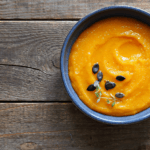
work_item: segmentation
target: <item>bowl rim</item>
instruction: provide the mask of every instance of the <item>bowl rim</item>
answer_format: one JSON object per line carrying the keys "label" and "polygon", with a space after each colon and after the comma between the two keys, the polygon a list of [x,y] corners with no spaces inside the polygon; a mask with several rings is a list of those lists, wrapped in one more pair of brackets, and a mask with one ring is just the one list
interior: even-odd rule
{"label": "bowl rim", "polygon": [[[61,74],[65,88],[72,101],[78,109],[86,115],[95,120],[101,122],[114,125],[124,125],[138,122],[148,118],[149,116],[150,118],[150,108],[148,108],[134,115],[127,116],[123,116],[119,117],[106,115],[95,111],[91,109],[79,99],[80,101],[81,102],[77,102],[76,97],[75,99],[71,92],[71,91],[68,86],[64,71],[64,67],[63,65],[65,60],[64,58],[66,47],[70,38],[80,24],[84,21],[90,17],[95,15],[96,14],[106,10],[113,9],[120,9],[120,8],[132,10],[140,12],[140,13],[145,15],[149,17],[150,17],[150,15],[149,13],[145,11],[140,8],[133,7],[125,5],[124,6],[120,5],[115,5],[117,6],[111,6],[102,8],[92,12],[87,15],[78,21],[72,28],[65,39],[64,43],[62,47],[60,59],[60,64]],[[74,92],[76,93],[75,90]],[[108,118],[110,119],[105,119]],[[70,80],[69,82],[71,82]]]}

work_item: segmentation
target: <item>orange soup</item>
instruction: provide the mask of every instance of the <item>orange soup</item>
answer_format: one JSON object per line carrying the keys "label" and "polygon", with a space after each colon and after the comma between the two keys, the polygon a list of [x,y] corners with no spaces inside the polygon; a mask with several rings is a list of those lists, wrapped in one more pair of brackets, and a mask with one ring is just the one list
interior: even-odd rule
{"label": "orange soup", "polygon": [[147,25],[137,20],[131,18],[121,17],[114,17],[105,19],[95,23],[83,32],[81,34],[76,41],[73,46],[69,58],[69,76],[73,87],[80,99],[91,109],[101,113],[113,116],[122,116],[133,115],[149,107],[150,105],[150,38],[150,27]]}

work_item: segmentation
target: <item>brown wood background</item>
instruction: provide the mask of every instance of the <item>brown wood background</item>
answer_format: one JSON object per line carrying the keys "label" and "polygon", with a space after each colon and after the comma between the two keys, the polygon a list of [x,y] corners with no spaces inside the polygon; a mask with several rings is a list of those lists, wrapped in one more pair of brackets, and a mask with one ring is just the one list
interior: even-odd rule
{"label": "brown wood background", "polygon": [[73,105],[64,88],[60,73],[60,54],[62,45],[65,38],[69,31],[78,20],[87,14],[93,11],[107,6],[118,5],[125,5],[137,7],[150,12],[150,1],[146,0],[63,0],[1,0],[0,3],[0,150],[150,150],[150,119],[134,124],[122,126],[117,126],[109,125],[94,121],[82,113]]}

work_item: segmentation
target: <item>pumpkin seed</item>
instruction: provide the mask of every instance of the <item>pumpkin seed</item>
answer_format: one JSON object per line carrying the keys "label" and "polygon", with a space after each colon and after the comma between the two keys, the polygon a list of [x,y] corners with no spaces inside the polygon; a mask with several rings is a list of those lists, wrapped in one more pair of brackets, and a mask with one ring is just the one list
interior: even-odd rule
{"label": "pumpkin seed", "polygon": [[118,98],[123,98],[125,95],[122,93],[117,93],[114,95]]}
{"label": "pumpkin seed", "polygon": [[95,81],[94,83],[94,87],[98,87],[99,85],[99,81]]}
{"label": "pumpkin seed", "polygon": [[100,83],[103,78],[103,74],[100,70],[97,75],[97,78]]}
{"label": "pumpkin seed", "polygon": [[125,78],[126,77],[120,75],[115,78],[119,81],[123,81]]}
{"label": "pumpkin seed", "polygon": [[99,69],[99,64],[97,63],[93,66],[92,71],[95,75],[98,71]]}
{"label": "pumpkin seed", "polygon": [[105,86],[106,90],[108,90],[114,88],[116,85],[114,82],[106,81]]}
{"label": "pumpkin seed", "polygon": [[93,91],[97,88],[93,85],[95,84],[92,84],[88,86],[87,90],[89,91]]}

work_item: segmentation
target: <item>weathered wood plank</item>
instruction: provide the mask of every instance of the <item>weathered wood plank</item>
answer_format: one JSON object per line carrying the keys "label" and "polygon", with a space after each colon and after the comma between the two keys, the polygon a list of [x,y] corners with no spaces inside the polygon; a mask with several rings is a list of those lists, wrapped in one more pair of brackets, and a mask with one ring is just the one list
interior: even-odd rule
{"label": "weathered wood plank", "polygon": [[51,103],[47,104],[40,103],[32,104],[4,104],[0,103],[0,115],[1,119],[0,124],[0,146],[2,150],[65,150],[111,150],[109,149],[118,150],[149,150],[150,146],[150,119],[139,123],[130,125],[122,126],[112,126],[97,122],[91,119],[80,112],[74,105],[70,103],[64,104]]}
{"label": "weathered wood plank", "polygon": [[52,75],[47,75],[43,73],[40,71],[24,67],[12,66],[6,66],[0,65],[0,100],[3,101],[70,101],[69,97],[66,92],[63,85],[61,78],[60,72],[57,73]]}
{"label": "weathered wood plank", "polygon": [[42,22],[26,21],[21,22],[17,21],[15,22],[5,21],[0,23],[0,100],[24,100],[31,101],[29,100],[38,101],[38,100],[45,101],[66,101],[70,100],[68,96],[65,91],[62,81],[60,71],[60,54],[63,43],[64,40],[69,31],[76,22],[77,21],[57,21],[59,22],[52,21],[48,22],[46,21]]}
{"label": "weathered wood plank", "polygon": [[131,6],[138,7],[150,12],[150,2],[147,0],[70,0],[42,0],[16,0],[2,0],[4,1],[0,1],[0,19],[79,19],[91,12],[104,7],[115,5],[126,5]]}

